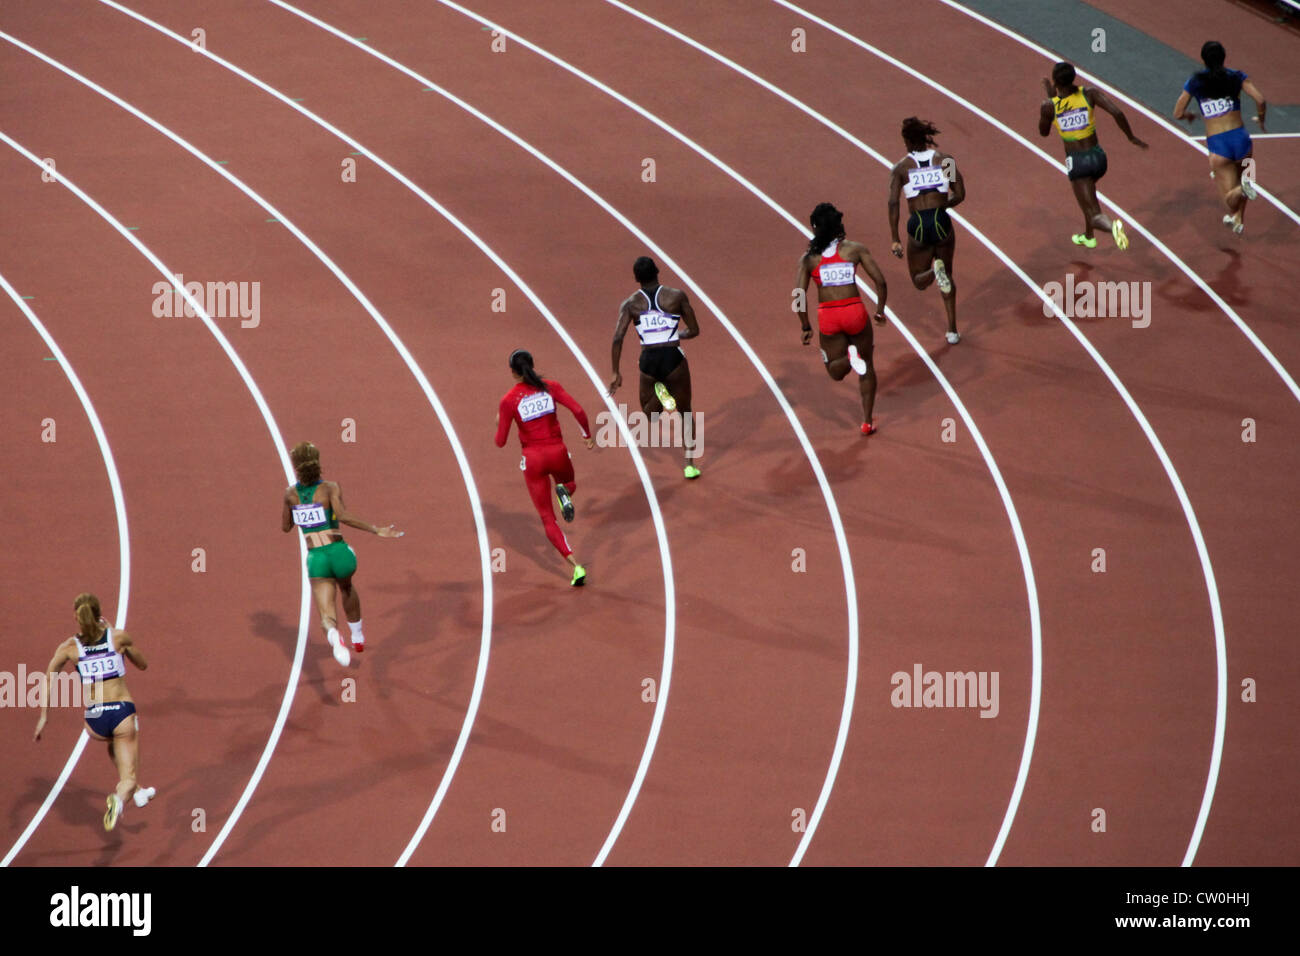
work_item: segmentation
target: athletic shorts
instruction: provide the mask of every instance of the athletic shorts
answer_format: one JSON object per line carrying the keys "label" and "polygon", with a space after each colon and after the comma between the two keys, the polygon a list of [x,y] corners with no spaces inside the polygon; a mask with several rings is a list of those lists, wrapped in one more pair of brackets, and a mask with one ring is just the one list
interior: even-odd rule
{"label": "athletic shorts", "polygon": [[929,247],[938,245],[947,241],[953,234],[952,222],[945,208],[932,208],[912,212],[906,224],[906,229],[909,236],[917,245]]}
{"label": "athletic shorts", "polygon": [[664,382],[671,373],[686,360],[681,347],[669,346],[642,348],[639,361],[640,371],[659,382]]}
{"label": "athletic shorts", "polygon": [[134,702],[124,701],[106,703],[94,706],[86,710],[84,716],[85,721],[91,732],[105,738],[111,738],[116,727],[128,718],[136,714]]}
{"label": "athletic shorts", "polygon": [[1072,181],[1087,178],[1099,180],[1107,173],[1108,163],[1106,155],[1100,146],[1095,146],[1088,150],[1066,153],[1066,166],[1068,178]]}
{"label": "athletic shorts", "polygon": [[1206,141],[1207,148],[1210,153],[1225,157],[1234,161],[1239,161],[1246,158],[1251,153],[1253,146],[1251,138],[1244,126],[1209,136]]}
{"label": "athletic shorts", "polygon": [[828,335],[842,333],[852,336],[861,333],[867,324],[868,318],[866,310],[860,298],[818,303],[818,324],[821,334]]}
{"label": "athletic shorts", "polygon": [[307,571],[309,578],[348,578],[357,571],[357,558],[350,546],[344,540],[337,540],[327,545],[310,549],[307,556]]}

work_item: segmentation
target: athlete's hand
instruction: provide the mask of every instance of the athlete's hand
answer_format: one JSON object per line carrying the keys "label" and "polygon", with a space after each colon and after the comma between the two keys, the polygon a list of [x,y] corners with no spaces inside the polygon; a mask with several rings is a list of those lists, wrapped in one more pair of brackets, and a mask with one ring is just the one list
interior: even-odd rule
{"label": "athlete's hand", "polygon": [[811,342],[813,334],[813,329],[809,327],[801,330],[801,343],[806,346]]}
{"label": "athlete's hand", "polygon": [[1045,77],[1041,79],[1046,96],[1050,99],[1054,94],[1052,82],[1048,78]]}
{"label": "athlete's hand", "polygon": [[1132,144],[1143,149],[1149,148],[1148,144],[1134,136],[1130,136],[1129,140]]}
{"label": "athlete's hand", "polygon": [[1253,116],[1253,120],[1259,125],[1261,132],[1267,132],[1265,125],[1265,120],[1263,116],[1259,115]]}
{"label": "athlete's hand", "polygon": [[608,395],[612,397],[616,389],[622,385],[622,379],[621,372],[615,374],[614,378],[610,381]]}
{"label": "athlete's hand", "polygon": [[895,258],[901,259],[903,256],[902,243],[895,240],[891,245],[891,252]]}
{"label": "athlete's hand", "polygon": [[594,436],[584,438],[584,443],[589,450],[595,448],[595,440]]}
{"label": "athlete's hand", "polygon": [[47,715],[42,715],[38,720],[34,735],[34,741],[39,741],[47,722]]}
{"label": "athlete's hand", "polygon": [[873,318],[877,325],[885,325],[886,321],[886,317],[883,311],[877,311],[873,317]]}
{"label": "athlete's hand", "polygon": [[377,527],[376,534],[381,537],[391,538],[395,538],[403,536],[404,532],[396,530],[394,524],[389,526]]}

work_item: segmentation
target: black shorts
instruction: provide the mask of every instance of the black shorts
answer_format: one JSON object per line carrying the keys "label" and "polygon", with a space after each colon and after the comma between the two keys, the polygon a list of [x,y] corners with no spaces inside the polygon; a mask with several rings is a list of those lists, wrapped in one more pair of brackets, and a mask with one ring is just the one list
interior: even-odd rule
{"label": "black shorts", "polygon": [[134,703],[127,701],[120,701],[101,704],[85,711],[84,720],[90,730],[101,737],[112,738],[116,727],[125,720],[133,716],[137,712]]}
{"label": "black shorts", "polygon": [[671,373],[685,361],[685,356],[680,347],[672,346],[662,346],[658,347],[643,348],[640,355],[639,366],[641,372],[657,381],[664,382]]}
{"label": "black shorts", "polygon": [[914,243],[921,246],[936,246],[944,243],[953,236],[952,224],[946,209],[940,207],[912,212],[906,224],[907,233]]}
{"label": "black shorts", "polygon": [[1068,177],[1071,181],[1084,178],[1091,178],[1095,181],[1103,177],[1107,171],[1108,163],[1106,155],[1100,146],[1096,146],[1090,149],[1066,154],[1066,165]]}

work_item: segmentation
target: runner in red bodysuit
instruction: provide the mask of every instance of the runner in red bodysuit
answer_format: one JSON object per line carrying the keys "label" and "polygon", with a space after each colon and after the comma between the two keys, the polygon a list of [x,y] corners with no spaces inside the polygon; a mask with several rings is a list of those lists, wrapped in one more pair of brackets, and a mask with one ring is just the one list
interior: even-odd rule
{"label": "runner in red bodysuit", "polygon": [[585,412],[558,382],[542,379],[534,369],[532,356],[525,350],[516,350],[510,356],[509,365],[516,384],[500,401],[496,439],[497,447],[505,447],[512,421],[518,423],[522,456],[520,465],[531,497],[538,511],[549,540],[574,568],[572,587],[585,584],[586,570],[576,559],[566,537],[557,524],[551,499],[553,477],[555,497],[559,500],[566,523],[573,520],[575,512],[572,500],[576,485],[572,462],[564,442],[556,410],[557,403],[569,409],[576,417],[588,450],[595,444]]}

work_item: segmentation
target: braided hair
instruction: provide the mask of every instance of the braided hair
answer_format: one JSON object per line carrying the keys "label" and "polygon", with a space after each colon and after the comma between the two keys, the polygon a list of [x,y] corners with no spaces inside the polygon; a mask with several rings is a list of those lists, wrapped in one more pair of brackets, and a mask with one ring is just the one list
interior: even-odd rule
{"label": "braided hair", "polygon": [[808,254],[817,253],[829,246],[831,242],[844,236],[844,230],[842,222],[842,214],[832,203],[824,202],[817,205],[811,214],[809,220],[813,235],[808,246]]}
{"label": "braided hair", "polygon": [[548,391],[547,385],[534,368],[533,359],[530,353],[522,349],[518,349],[511,353],[509,360],[509,368],[521,377],[524,383],[533,388],[543,391]]}

